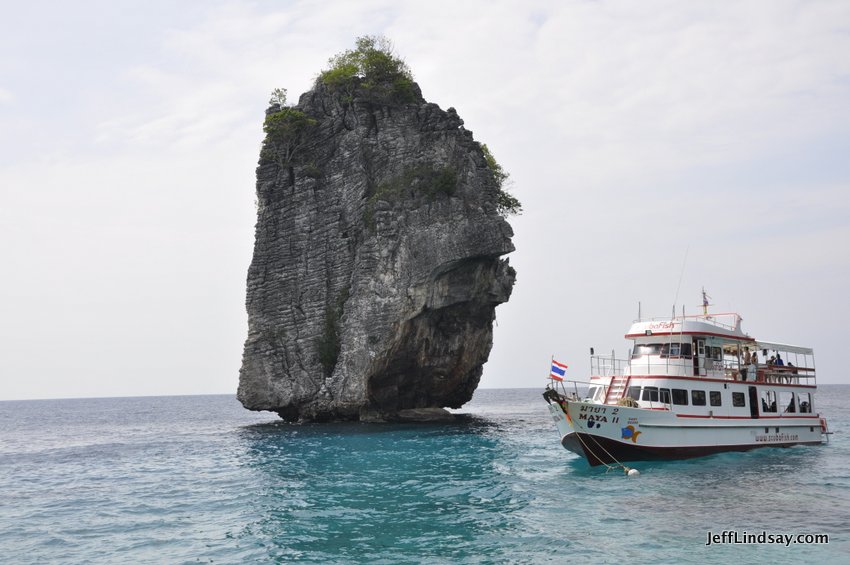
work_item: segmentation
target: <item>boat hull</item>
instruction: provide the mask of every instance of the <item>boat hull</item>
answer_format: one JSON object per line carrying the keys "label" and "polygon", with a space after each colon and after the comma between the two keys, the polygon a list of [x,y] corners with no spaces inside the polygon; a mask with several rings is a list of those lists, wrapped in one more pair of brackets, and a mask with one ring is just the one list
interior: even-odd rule
{"label": "boat hull", "polygon": [[823,431],[818,417],[741,419],[699,418],[684,417],[669,411],[650,410],[563,400],[550,403],[549,409],[558,429],[563,447],[585,458],[591,466],[629,461],[672,460],[700,457],[725,452],[741,452],[763,447],[790,447],[796,445],[817,445],[823,443]]}
{"label": "boat hull", "polygon": [[[702,457],[725,452],[742,452],[763,447],[791,447],[797,445],[819,445],[822,441],[777,443],[765,444],[714,445],[665,447],[661,446],[644,446],[632,445],[601,436],[571,432],[561,439],[562,445],[567,449],[585,458],[591,466],[629,461],[677,460]],[[589,446],[586,451],[584,445]]]}

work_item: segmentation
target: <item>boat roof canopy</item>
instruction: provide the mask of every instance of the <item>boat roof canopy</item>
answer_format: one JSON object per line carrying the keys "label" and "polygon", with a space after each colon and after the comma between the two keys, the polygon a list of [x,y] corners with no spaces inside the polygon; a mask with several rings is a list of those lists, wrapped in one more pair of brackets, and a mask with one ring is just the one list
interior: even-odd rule
{"label": "boat roof canopy", "polygon": [[811,348],[771,342],[761,341],[756,341],[755,344],[758,350],[771,350],[808,355],[813,355],[813,349]]}

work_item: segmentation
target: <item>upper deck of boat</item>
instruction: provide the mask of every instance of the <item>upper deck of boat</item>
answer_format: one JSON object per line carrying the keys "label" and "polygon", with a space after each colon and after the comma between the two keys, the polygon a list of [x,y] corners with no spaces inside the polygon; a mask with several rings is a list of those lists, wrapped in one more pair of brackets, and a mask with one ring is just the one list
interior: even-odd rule
{"label": "upper deck of boat", "polygon": [[649,336],[687,335],[716,336],[746,342],[755,341],[741,329],[742,318],[736,313],[718,313],[701,315],[681,316],[670,318],[654,318],[634,321],[625,337],[631,339]]}
{"label": "upper deck of boat", "polygon": [[657,319],[647,319],[634,321],[624,337],[635,342],[627,360],[616,359],[612,352],[612,357],[591,356],[591,374],[595,376],[608,376],[621,375],[633,377],[641,376],[702,378],[711,380],[742,381],[805,386],[815,386],[815,366],[812,348],[755,339],[742,330],[740,316],[736,313],[722,313]]}

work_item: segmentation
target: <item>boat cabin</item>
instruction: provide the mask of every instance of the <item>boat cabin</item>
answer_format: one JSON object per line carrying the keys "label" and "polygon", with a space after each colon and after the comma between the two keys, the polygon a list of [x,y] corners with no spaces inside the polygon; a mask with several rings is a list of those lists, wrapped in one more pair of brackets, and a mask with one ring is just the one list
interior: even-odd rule
{"label": "boat cabin", "polygon": [[669,410],[682,414],[760,418],[779,417],[814,413],[815,368],[813,350],[809,348],[756,340],[741,330],[741,318],[736,314],[715,314],[634,322],[625,337],[634,342],[626,361],[610,357],[591,357],[592,376],[588,394],[589,401],[604,404],[617,404],[659,410]]}

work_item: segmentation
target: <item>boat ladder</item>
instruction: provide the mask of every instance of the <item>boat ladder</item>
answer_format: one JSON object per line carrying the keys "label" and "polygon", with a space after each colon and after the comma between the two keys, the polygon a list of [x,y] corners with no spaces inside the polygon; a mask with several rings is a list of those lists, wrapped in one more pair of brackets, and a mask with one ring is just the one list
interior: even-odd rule
{"label": "boat ladder", "polygon": [[607,390],[604,403],[608,405],[609,401],[616,401],[622,398],[627,388],[630,376],[622,376],[614,375],[612,378]]}

